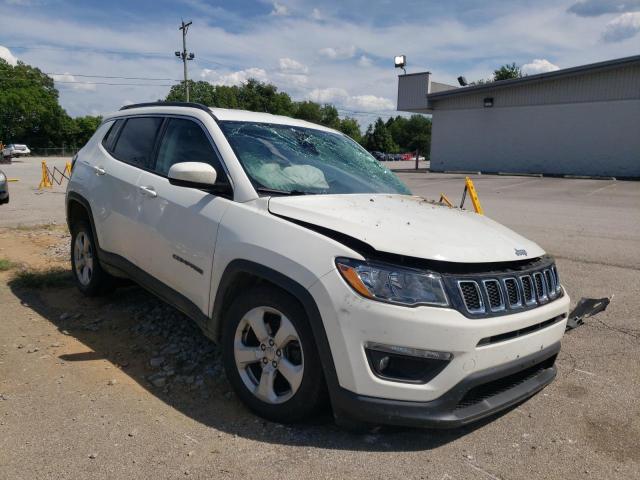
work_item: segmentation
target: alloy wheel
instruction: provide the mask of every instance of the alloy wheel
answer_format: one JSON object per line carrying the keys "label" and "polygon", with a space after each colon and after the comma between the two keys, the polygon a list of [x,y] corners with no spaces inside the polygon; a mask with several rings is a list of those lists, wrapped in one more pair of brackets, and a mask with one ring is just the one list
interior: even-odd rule
{"label": "alloy wheel", "polygon": [[83,231],[79,231],[76,237],[74,245],[74,260],[76,277],[82,286],[88,286],[90,283],[93,275],[94,267],[94,260],[92,243],[88,235]]}
{"label": "alloy wheel", "polygon": [[237,369],[244,384],[258,399],[270,404],[279,404],[285,402],[295,395],[303,379],[304,367],[304,357],[299,334],[290,320],[281,312],[273,308],[264,306],[251,309],[243,317],[237,327],[234,340],[234,356]]}

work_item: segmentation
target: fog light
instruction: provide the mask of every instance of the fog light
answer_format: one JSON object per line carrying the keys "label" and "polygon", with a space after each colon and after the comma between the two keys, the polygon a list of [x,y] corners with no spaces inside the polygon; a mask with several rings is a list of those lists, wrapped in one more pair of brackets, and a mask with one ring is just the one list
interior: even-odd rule
{"label": "fog light", "polygon": [[365,352],[371,369],[376,376],[386,380],[409,383],[427,383],[440,373],[448,364],[453,357],[451,353],[388,345],[368,341],[365,345]]}

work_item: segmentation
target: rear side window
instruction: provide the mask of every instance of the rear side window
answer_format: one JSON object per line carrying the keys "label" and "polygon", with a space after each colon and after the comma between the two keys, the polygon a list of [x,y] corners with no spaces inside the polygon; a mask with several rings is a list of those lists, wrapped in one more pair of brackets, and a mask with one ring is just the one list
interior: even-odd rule
{"label": "rear side window", "polygon": [[120,160],[138,166],[145,168],[151,168],[155,140],[160,126],[163,120],[161,117],[140,117],[127,119],[118,138],[113,151],[114,156]]}
{"label": "rear side window", "polygon": [[114,122],[111,126],[109,130],[103,139],[102,144],[109,152],[112,152],[115,140],[118,132],[124,121],[121,119]]}
{"label": "rear side window", "polygon": [[225,183],[225,174],[217,154],[208,138],[200,125],[191,120],[172,118],[168,122],[159,146],[155,169],[160,174],[166,176],[173,164],[183,162],[202,162],[210,164],[215,168],[218,175],[218,183]]}

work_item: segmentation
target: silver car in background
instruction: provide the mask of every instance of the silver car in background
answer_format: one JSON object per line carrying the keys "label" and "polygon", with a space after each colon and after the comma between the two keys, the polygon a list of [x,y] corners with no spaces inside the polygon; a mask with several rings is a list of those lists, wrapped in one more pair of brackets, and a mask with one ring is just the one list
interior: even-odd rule
{"label": "silver car in background", "polygon": [[4,172],[0,171],[0,205],[4,204],[9,202],[9,197],[8,180]]}

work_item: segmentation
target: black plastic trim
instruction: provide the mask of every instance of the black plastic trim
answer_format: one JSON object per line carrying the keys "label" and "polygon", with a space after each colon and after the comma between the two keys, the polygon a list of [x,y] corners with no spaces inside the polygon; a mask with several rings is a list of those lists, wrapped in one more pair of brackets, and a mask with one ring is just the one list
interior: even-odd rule
{"label": "black plastic trim", "polygon": [[141,286],[167,303],[173,306],[189,317],[194,320],[207,336],[213,339],[207,330],[209,323],[209,318],[193,302],[183,295],[149,274],[131,262],[119,255],[99,249],[99,256],[100,263],[116,269],[125,273],[130,278]]}
{"label": "black plastic trim", "polygon": [[519,403],[541,390],[555,378],[557,371],[555,365],[544,368],[536,375],[508,390],[496,394],[468,407],[457,408],[458,404],[469,391],[475,387],[512,375],[547,361],[551,363],[560,350],[560,341],[538,352],[502,365],[471,374],[439,398],[429,402],[420,402],[393,400],[359,395],[343,388],[333,392],[333,405],[336,416],[343,416],[361,422],[378,425],[383,424],[433,428],[456,428],[495,414]]}
{"label": "black plastic trim", "polygon": [[334,403],[333,394],[340,388],[331,350],[320,312],[312,295],[306,288],[294,280],[279,272],[263,265],[243,259],[237,259],[230,262],[226,267],[217,290],[210,322],[210,326],[207,330],[218,339],[222,333],[223,323],[222,318],[224,314],[223,307],[226,292],[238,275],[247,274],[263,279],[275,285],[292,294],[302,305],[309,320],[322,364],[325,377],[332,404]]}

